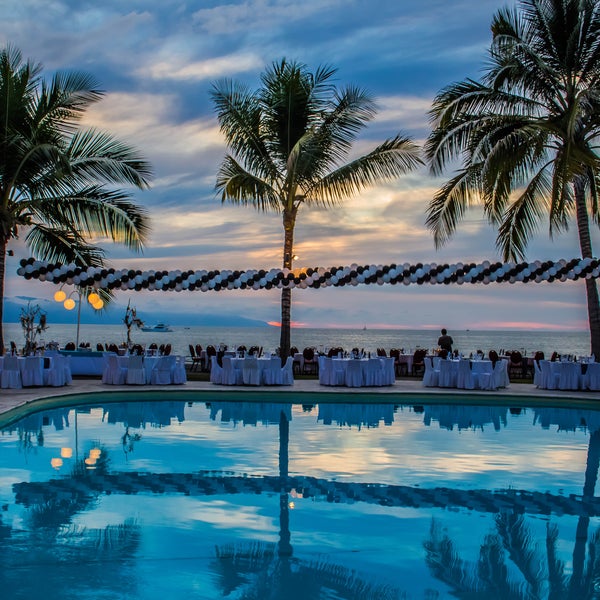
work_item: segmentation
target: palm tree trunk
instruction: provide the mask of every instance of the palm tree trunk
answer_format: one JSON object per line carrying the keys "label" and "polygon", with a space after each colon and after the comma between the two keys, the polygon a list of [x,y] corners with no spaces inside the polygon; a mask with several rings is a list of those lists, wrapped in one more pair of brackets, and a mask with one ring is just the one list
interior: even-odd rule
{"label": "palm tree trunk", "polygon": [[289,422],[283,410],[281,410],[279,424],[279,467],[280,489],[280,531],[278,547],[278,553],[280,557],[290,557],[294,553],[291,544],[291,535],[289,521],[289,499],[288,495],[289,455]]}
{"label": "palm tree trunk", "polygon": [[[575,600],[585,597],[585,578],[584,571],[586,560],[586,548],[588,541],[588,533],[590,520],[590,516],[580,516],[578,520],[572,563],[573,567],[571,578],[569,599]],[[583,491],[583,501],[593,499],[597,480],[600,463],[600,429],[590,433]]]}
{"label": "palm tree trunk", "polygon": [[[574,187],[576,206],[576,215],[579,239],[582,258],[593,258],[593,255],[588,215],[586,203],[584,182],[580,177],[574,182]],[[595,279],[590,279],[586,278],[585,281],[588,310],[588,315],[591,343],[591,351],[596,357],[600,357],[600,304],[597,284]]]}
{"label": "palm tree trunk", "polygon": [[[288,287],[283,287],[281,294],[281,316],[280,339],[280,356],[283,364],[290,354],[291,340],[291,318],[292,290]],[[297,205],[290,210],[283,210],[284,239],[283,260],[283,268],[292,269],[293,259],[293,252],[294,230],[297,211]]]}
{"label": "palm tree trunk", "polygon": [[4,297],[6,252],[8,241],[6,238],[2,237],[0,240],[0,356],[4,354],[3,323],[3,311]]}

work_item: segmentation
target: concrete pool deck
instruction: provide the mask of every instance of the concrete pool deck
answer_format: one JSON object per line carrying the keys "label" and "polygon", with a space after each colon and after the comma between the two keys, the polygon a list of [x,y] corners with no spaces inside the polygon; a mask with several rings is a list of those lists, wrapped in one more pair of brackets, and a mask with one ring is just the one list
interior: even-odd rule
{"label": "concrete pool deck", "polygon": [[333,402],[341,394],[380,396],[382,403],[391,402],[402,403],[402,397],[420,395],[434,402],[447,401],[453,397],[460,398],[461,403],[479,403],[503,405],[513,405],[515,398],[521,398],[529,404],[541,405],[564,406],[593,409],[600,408],[600,393],[587,391],[540,390],[531,384],[511,383],[508,388],[495,391],[485,391],[443,388],[424,388],[421,380],[397,379],[393,386],[356,388],[322,386],[317,380],[296,380],[293,386],[230,386],[216,385],[206,381],[188,381],[185,385],[172,386],[118,386],[106,385],[96,378],[76,379],[69,386],[55,388],[45,387],[0,390],[0,416],[16,411],[33,411],[46,408],[61,397],[67,401],[72,396],[137,392],[155,392],[166,391],[189,392],[206,392],[212,395],[223,393],[234,393],[256,395],[257,391],[262,397],[273,394],[275,402],[282,402],[281,395],[293,392],[295,397],[299,394],[330,394]]}

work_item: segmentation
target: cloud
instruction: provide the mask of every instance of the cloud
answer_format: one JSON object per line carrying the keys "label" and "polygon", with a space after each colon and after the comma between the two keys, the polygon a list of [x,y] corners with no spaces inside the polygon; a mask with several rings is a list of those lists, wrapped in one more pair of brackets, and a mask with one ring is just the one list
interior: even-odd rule
{"label": "cloud", "polygon": [[265,65],[263,59],[252,53],[241,52],[200,61],[194,61],[184,56],[171,57],[167,60],[152,62],[136,70],[135,74],[141,78],[147,77],[162,80],[176,80],[189,82],[218,79],[224,77],[229,77],[236,74],[259,70]]}

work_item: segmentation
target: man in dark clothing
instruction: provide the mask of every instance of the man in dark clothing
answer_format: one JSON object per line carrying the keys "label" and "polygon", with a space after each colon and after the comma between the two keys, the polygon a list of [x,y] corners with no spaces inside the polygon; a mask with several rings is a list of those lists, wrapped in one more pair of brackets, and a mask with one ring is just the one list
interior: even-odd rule
{"label": "man in dark clothing", "polygon": [[447,331],[444,327],[441,331],[441,335],[438,340],[438,345],[442,350],[446,350],[448,353],[452,353],[452,347],[453,341],[452,337],[447,334]]}

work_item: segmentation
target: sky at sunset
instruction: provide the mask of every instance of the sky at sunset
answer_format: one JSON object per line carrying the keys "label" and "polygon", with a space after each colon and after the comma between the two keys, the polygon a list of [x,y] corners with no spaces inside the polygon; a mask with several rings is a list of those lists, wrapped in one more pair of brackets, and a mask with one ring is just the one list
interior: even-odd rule
{"label": "sky at sunset", "polygon": [[[283,57],[301,61],[313,70],[324,63],[337,68],[336,84],[365,87],[377,100],[378,113],[354,145],[352,154],[363,154],[384,140],[402,132],[422,144],[430,130],[427,113],[435,94],[453,81],[479,77],[486,60],[492,15],[506,3],[495,0],[426,0],[419,2],[368,0],[255,0],[225,2],[160,0],[3,0],[0,6],[0,41],[18,47],[25,57],[42,63],[48,77],[56,70],[82,70],[95,76],[106,96],[87,113],[84,124],[104,129],[138,148],[153,166],[156,175],[149,191],[135,191],[135,201],[149,209],[153,230],[143,254],[136,255],[119,247],[107,247],[110,265],[138,269],[268,269],[281,266],[282,226],[280,215],[221,204],[214,190],[216,171],[227,150],[209,96],[210,85],[221,78],[236,79],[256,89],[264,67]],[[535,327],[539,329],[586,329],[584,282],[544,284],[370,286],[294,291],[292,321],[303,327],[334,327],[488,329]],[[495,247],[495,233],[476,210],[470,212],[452,241],[438,251],[424,223],[427,204],[445,179],[431,177],[425,168],[346,200],[338,209],[300,209],[295,236],[296,267],[337,266],[359,264],[482,262],[501,259]],[[279,291],[259,291],[122,293],[102,318],[117,322],[129,298],[149,320],[194,320],[203,315],[216,315],[226,323],[228,316],[271,322],[279,320]],[[10,244],[15,256],[7,260],[7,304],[22,302],[23,296],[50,302],[55,286],[16,277],[18,260],[30,254],[21,242]],[[551,241],[545,225],[529,246],[527,260],[569,259],[580,255],[575,229]]]}

